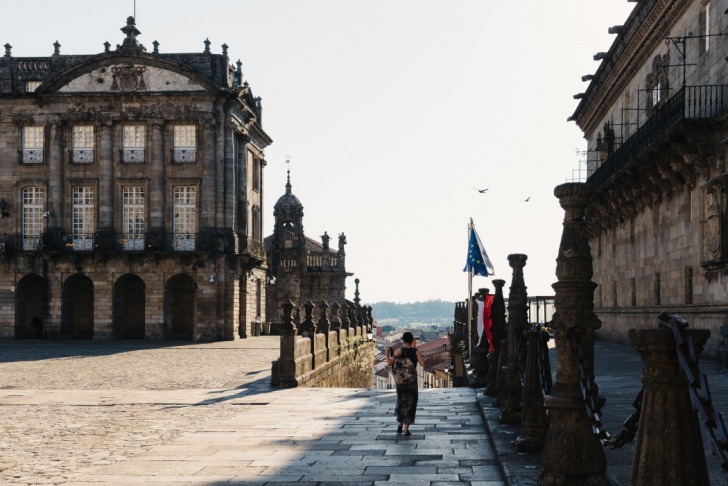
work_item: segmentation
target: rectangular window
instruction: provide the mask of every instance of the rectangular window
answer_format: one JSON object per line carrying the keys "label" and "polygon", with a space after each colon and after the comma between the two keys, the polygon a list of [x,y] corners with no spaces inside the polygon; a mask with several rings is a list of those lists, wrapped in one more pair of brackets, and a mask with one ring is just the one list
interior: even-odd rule
{"label": "rectangular window", "polygon": [[22,162],[28,164],[43,163],[44,141],[44,126],[25,126],[22,130]]}
{"label": "rectangular window", "polygon": [[176,251],[191,251],[195,250],[195,239],[197,230],[196,201],[196,187],[192,186],[175,186],[173,193],[173,209],[174,213],[173,224],[173,231],[174,235],[173,248]]}
{"label": "rectangular window", "polygon": [[34,80],[30,80],[25,82],[26,93],[31,93],[35,91],[40,85],[42,81]]}
{"label": "rectangular window", "polygon": [[90,187],[82,187],[73,187],[72,192],[72,247],[74,251],[89,251],[93,249],[93,236],[95,229],[95,204],[94,189]]}
{"label": "rectangular window", "polygon": [[173,161],[181,163],[194,162],[196,161],[196,125],[174,125],[174,138]]}
{"label": "rectangular window", "polygon": [[77,163],[92,163],[94,156],[94,127],[91,125],[72,126],[71,141],[72,144],[71,157],[72,162]]}
{"label": "rectangular window", "polygon": [[659,103],[661,98],[661,86],[659,82],[653,87],[652,92],[652,105],[656,107]]}
{"label": "rectangular window", "polygon": [[143,163],[145,160],[145,148],[146,130],[144,125],[125,125],[123,128],[122,151],[122,162],[129,163]]}
{"label": "rectangular window", "polygon": [[145,219],[145,191],[144,187],[138,186],[124,186],[122,189],[122,241],[123,249],[129,251],[140,251],[144,249]]}
{"label": "rectangular window", "polygon": [[252,185],[254,190],[259,191],[261,187],[261,160],[257,157],[253,155],[252,160],[253,178]]}
{"label": "rectangular window", "polygon": [[23,200],[22,215],[22,224],[23,250],[37,250],[40,246],[44,223],[44,218],[45,194],[43,189],[36,187],[30,187],[23,190],[22,195]]}

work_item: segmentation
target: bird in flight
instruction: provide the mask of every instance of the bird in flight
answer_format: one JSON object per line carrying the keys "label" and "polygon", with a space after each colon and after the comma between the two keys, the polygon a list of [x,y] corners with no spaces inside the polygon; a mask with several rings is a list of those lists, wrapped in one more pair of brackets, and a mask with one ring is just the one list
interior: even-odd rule
{"label": "bird in flight", "polygon": [[478,191],[480,193],[484,193],[488,191],[489,189],[490,188],[479,189],[474,187],[474,189]]}
{"label": "bird in flight", "polygon": [[524,202],[530,202],[528,201],[532,198],[530,196],[528,197],[527,198],[522,201]]}

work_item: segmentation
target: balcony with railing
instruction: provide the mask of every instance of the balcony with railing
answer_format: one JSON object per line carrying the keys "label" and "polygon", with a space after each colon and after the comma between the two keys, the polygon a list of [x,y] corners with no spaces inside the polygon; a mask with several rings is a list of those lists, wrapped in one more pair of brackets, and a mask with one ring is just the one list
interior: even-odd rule
{"label": "balcony with railing", "polygon": [[307,258],[306,262],[308,270],[314,272],[319,271],[323,272],[328,271],[337,271],[339,267],[338,255],[325,252],[317,252],[309,251],[307,254]]}
{"label": "balcony with railing", "polygon": [[94,159],[94,148],[75,148],[71,150],[71,161],[74,163],[84,164],[93,163]]}
{"label": "balcony with railing", "polygon": [[194,163],[196,160],[196,148],[173,148],[173,162],[178,163]]}
{"label": "balcony with railing", "polygon": [[632,161],[657,143],[666,139],[679,123],[685,120],[704,120],[717,118],[726,114],[726,104],[728,100],[728,85],[704,85],[700,86],[686,86],[680,89],[652,114],[637,131],[620,146],[588,177],[587,182],[593,189],[597,189],[627,166]]}
{"label": "balcony with railing", "polygon": [[44,150],[41,148],[30,148],[28,149],[22,149],[22,164],[43,164]]}
{"label": "balcony with railing", "polygon": [[141,163],[145,162],[145,148],[122,148],[122,163]]}

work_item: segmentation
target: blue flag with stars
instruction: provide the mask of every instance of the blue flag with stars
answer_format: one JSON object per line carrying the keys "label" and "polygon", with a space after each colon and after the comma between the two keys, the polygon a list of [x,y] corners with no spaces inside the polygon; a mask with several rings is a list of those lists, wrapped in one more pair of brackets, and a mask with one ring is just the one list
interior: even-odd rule
{"label": "blue flag with stars", "polygon": [[492,264],[475,229],[471,227],[470,233],[467,258],[465,267],[463,271],[472,273],[473,275],[486,276],[494,275],[494,269]]}

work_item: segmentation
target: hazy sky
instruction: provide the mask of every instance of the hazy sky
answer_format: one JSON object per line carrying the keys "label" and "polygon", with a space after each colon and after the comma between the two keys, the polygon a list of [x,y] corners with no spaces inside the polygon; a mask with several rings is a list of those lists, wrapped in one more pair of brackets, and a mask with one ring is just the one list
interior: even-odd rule
{"label": "hazy sky", "polygon": [[[334,238],[342,231],[347,235],[347,269],[360,279],[361,298],[368,303],[384,300],[404,302],[430,299],[461,300],[467,297],[466,257],[468,220],[471,216],[500,278],[506,280],[506,294],[512,278],[506,255],[521,252],[529,256],[524,272],[529,295],[551,295],[563,213],[552,193],[555,186],[572,178],[579,161],[575,151],[586,148],[579,128],[565,121],[578,105],[573,95],[587,88],[580,76],[596,72],[595,52],[608,50],[614,38],[606,30],[625,21],[634,4],[623,0],[205,0],[136,0],[138,39],[151,51],[153,41],[158,40],[160,52],[202,52],[207,37],[215,54],[227,43],[232,61],[243,61],[243,72],[255,95],[263,98],[263,127],[275,142],[266,151],[264,234],[272,233],[274,203],[284,191],[288,154],[293,191],[304,205],[304,232],[315,240],[326,231]],[[11,43],[13,56],[49,56],[57,39],[63,54],[93,54],[103,52],[103,43],[121,44],[126,17],[133,14],[134,0],[0,0],[0,44]],[[490,278],[475,277],[474,287],[491,287]],[[346,293],[353,296],[353,278]],[[473,188],[490,188],[484,195]]]}

